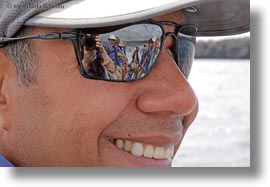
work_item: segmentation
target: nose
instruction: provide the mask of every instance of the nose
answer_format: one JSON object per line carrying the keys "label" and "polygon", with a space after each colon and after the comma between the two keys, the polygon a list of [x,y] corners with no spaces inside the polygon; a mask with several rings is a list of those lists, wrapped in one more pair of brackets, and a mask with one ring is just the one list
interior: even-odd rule
{"label": "nose", "polygon": [[[157,113],[166,112],[172,113],[176,115],[182,116],[186,116],[190,114],[195,113],[193,118],[195,118],[197,112],[198,103],[197,98],[193,90],[188,82],[178,68],[175,62],[173,57],[170,53],[168,49],[170,41],[165,42],[157,63],[152,70],[149,75],[144,78],[144,81],[138,81],[138,84],[140,84],[141,91],[139,96],[137,100],[137,106],[140,111],[147,113]],[[165,40],[173,40],[168,38]]]}

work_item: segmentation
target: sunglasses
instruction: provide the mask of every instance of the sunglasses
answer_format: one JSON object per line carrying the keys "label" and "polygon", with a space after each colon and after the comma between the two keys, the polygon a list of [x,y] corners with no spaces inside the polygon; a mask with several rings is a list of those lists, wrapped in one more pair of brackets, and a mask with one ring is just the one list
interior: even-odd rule
{"label": "sunglasses", "polygon": [[[180,25],[173,22],[165,21],[158,22],[153,20],[147,20],[133,23],[115,26],[94,28],[86,28],[76,29],[72,32],[56,33],[48,33],[22,37],[18,38],[12,38],[0,37],[0,47],[4,46],[9,42],[27,39],[44,39],[48,40],[55,39],[67,39],[71,40],[73,44],[81,75],[86,78],[100,80],[122,82],[128,82],[142,79],[149,74],[157,62],[163,46],[166,37],[170,36],[174,39],[174,43],[169,49],[170,54],[174,59],[179,69],[186,78],[188,78],[190,73],[195,54],[195,48],[197,27],[193,25]],[[174,26],[174,32],[165,32],[164,25]]]}

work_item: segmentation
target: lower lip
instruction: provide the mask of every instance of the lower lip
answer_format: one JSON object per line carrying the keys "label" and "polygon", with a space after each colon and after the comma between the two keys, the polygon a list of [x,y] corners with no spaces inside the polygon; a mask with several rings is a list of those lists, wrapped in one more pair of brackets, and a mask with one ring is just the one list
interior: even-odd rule
{"label": "lower lip", "polygon": [[165,159],[159,159],[161,160],[155,159],[142,157],[133,155],[130,153],[118,148],[117,146],[110,142],[111,145],[113,150],[114,151],[118,152],[124,159],[129,161],[134,164],[140,167],[171,167],[171,160]]}

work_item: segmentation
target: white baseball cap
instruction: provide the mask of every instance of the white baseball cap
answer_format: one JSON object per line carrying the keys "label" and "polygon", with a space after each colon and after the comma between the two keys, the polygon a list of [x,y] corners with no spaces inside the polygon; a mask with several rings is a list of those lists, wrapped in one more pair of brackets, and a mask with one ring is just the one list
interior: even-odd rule
{"label": "white baseball cap", "polygon": [[113,34],[111,34],[108,39],[111,40],[117,40],[116,36]]}
{"label": "white baseball cap", "polygon": [[142,1],[110,0],[99,0],[95,1],[89,0],[72,0],[47,10],[32,17],[25,22],[25,25],[32,26],[39,26],[63,28],[88,28],[108,26],[123,24],[142,20],[150,18],[154,16],[160,15],[179,10],[183,12],[186,17],[188,23],[196,25],[198,28],[197,36],[215,36],[237,34],[249,31],[250,19],[250,4],[249,0],[146,0]]}

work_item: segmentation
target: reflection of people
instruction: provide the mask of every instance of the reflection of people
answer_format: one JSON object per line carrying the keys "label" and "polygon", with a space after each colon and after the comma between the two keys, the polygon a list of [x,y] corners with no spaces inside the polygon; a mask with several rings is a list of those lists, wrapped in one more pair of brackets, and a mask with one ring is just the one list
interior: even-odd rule
{"label": "reflection of people", "polygon": [[127,55],[126,52],[126,47],[127,43],[126,40],[121,40],[119,43],[119,47],[122,53],[126,56]]}
{"label": "reflection of people", "polygon": [[154,46],[151,56],[150,61],[148,65],[148,69],[152,67],[154,63],[154,62],[158,56],[158,55],[160,51],[160,40],[159,38],[155,38],[154,41]]}
{"label": "reflection of people", "polygon": [[155,41],[151,38],[150,38],[148,42],[148,47],[144,54],[143,55],[141,61],[141,67],[142,67],[144,72],[147,72],[148,70],[150,60],[153,54],[153,50]]}
{"label": "reflection of people", "polygon": [[[91,10],[93,2],[85,0],[77,1],[69,1],[60,9],[51,9],[47,11],[36,7],[29,9],[25,5],[19,9],[7,8],[6,4],[14,1],[1,1],[0,18],[6,17],[7,19],[0,19],[0,137],[0,153],[4,159],[0,158],[1,165],[6,166],[11,163],[16,166],[95,166],[126,167],[170,167],[175,154],[178,149],[185,134],[196,116],[198,109],[198,101],[193,89],[176,64],[177,60],[171,56],[170,51],[175,45],[178,32],[180,25],[196,24],[198,28],[197,35],[224,35],[248,31],[249,19],[249,1],[221,1],[224,6],[220,6],[220,2],[215,0],[207,0],[207,4],[200,6],[198,1],[186,0],[175,0],[173,6],[165,1],[161,1],[157,6],[153,0],[153,7],[137,4],[136,12],[128,11],[124,14],[119,15],[118,4],[110,9],[113,16],[109,17],[100,12],[98,17],[94,18]],[[120,82],[100,76],[92,76],[82,71],[82,64],[80,56],[78,35],[82,33],[104,33],[108,29],[116,29],[117,24],[122,25],[130,25],[143,20],[149,23],[154,20],[163,26],[162,48],[154,67],[148,72],[145,78],[132,79],[132,81]],[[188,6],[198,7],[199,14],[178,9]],[[103,1],[95,1],[95,6],[107,8]],[[48,0],[51,6],[59,5],[60,0]],[[133,2],[125,3],[126,10],[132,10]],[[150,30],[145,29],[143,35],[147,36],[152,34]],[[26,5],[34,1],[24,0]],[[69,14],[81,10],[80,14]],[[123,33],[131,36],[135,33]],[[106,60],[102,64],[106,67]],[[9,19],[7,15],[11,17],[16,19]]]}
{"label": "reflection of people", "polygon": [[[117,45],[117,40],[116,36],[112,34],[112,35],[109,36],[108,40],[110,45],[109,45],[105,47],[106,51],[109,56],[113,61],[116,65],[118,65],[123,66],[125,63],[126,58],[124,54],[122,54],[122,53],[118,46]],[[119,41],[119,38],[118,39]]]}
{"label": "reflection of people", "polygon": [[140,61],[139,56],[139,49],[141,49],[137,46],[136,45],[135,49],[132,54],[132,63],[136,63],[137,65]]}
{"label": "reflection of people", "polygon": [[[86,72],[89,72],[94,75],[97,74],[106,74],[112,79],[116,80],[121,78],[121,74],[117,69],[117,68],[110,57],[107,54],[104,48],[102,40],[100,37],[101,36],[95,36],[95,40],[96,48],[92,49],[86,49],[88,48],[84,46],[84,58],[82,59],[82,63]],[[102,63],[93,63],[97,61],[99,61]],[[105,76],[107,75],[102,75]]]}
{"label": "reflection of people", "polygon": [[145,44],[144,42],[143,47],[141,51],[141,59],[143,59],[143,57],[148,48],[148,44],[146,42]]}
{"label": "reflection of people", "polygon": [[105,47],[105,49],[107,53],[114,63],[117,66],[121,67],[121,74],[123,75],[123,79],[126,74],[127,72],[127,65],[128,65],[127,61],[127,57],[123,54],[118,46],[118,44],[120,41],[120,39],[115,36],[116,35],[111,34],[108,39],[109,43],[109,45]]}
{"label": "reflection of people", "polygon": [[140,48],[138,46],[136,47],[135,48],[135,49],[132,54],[132,60],[130,66],[131,72],[131,76],[136,76],[138,74],[139,66],[140,59],[139,58],[139,52]]}
{"label": "reflection of people", "polygon": [[126,56],[126,41],[122,40],[121,41],[119,37],[118,40],[119,38],[118,50],[119,48],[119,53],[117,53],[118,57],[118,59],[122,68],[122,77],[124,80],[128,72],[128,60]]}
{"label": "reflection of people", "polygon": [[84,47],[83,51],[84,53],[84,58],[82,59],[82,63],[84,68],[87,73],[90,69],[91,62],[93,62],[97,57],[96,50],[94,49],[89,50]]}

